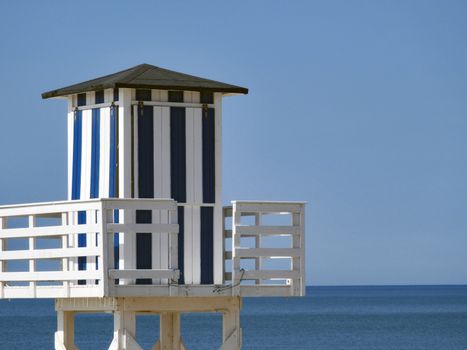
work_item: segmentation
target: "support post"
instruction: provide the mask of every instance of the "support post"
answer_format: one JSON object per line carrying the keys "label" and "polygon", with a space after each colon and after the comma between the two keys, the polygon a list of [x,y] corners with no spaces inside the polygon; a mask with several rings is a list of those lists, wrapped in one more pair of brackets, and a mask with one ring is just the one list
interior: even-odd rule
{"label": "support post", "polygon": [[242,334],[240,326],[240,317],[241,301],[240,297],[235,298],[236,302],[223,312],[223,344],[219,350],[237,350],[241,349],[242,343]]}
{"label": "support post", "polygon": [[70,311],[61,311],[57,310],[57,330],[55,333],[55,350],[78,350],[74,342],[74,317],[75,313]]}
{"label": "support post", "polygon": [[180,329],[180,313],[176,312],[164,312],[160,314],[160,337],[159,341],[153,348],[153,350],[181,350],[185,349],[181,340]]}
{"label": "support post", "polygon": [[109,350],[142,350],[141,346],[136,342],[136,313],[131,311],[126,311],[124,305],[124,300],[119,300],[116,311],[114,311],[114,337],[110,346],[109,345]]}

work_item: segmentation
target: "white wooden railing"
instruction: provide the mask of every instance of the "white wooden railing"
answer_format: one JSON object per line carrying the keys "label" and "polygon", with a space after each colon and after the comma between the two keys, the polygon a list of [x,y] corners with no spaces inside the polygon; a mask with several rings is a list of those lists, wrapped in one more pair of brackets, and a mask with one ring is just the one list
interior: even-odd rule
{"label": "white wooden railing", "polygon": [[[303,296],[305,292],[305,233],[304,228],[305,202],[281,202],[233,201],[231,206],[224,208],[225,268],[225,280],[230,281],[234,295],[251,296]],[[227,250],[230,245],[232,250]]]}
{"label": "white wooden railing", "polygon": [[[79,297],[100,297],[117,295],[118,288],[134,285],[137,279],[152,279],[153,283],[164,284],[176,283],[179,277],[178,264],[177,236],[178,232],[177,202],[167,199],[97,199],[95,200],[53,202],[0,207],[0,298],[56,298]],[[167,269],[136,269],[130,257],[134,255],[134,237],[136,232],[148,232],[168,235],[167,244]],[[127,261],[117,270],[114,265],[114,233],[120,236],[120,245],[119,249],[120,261]],[[137,210],[146,210],[151,211],[152,220],[150,224],[137,224],[135,218]],[[86,247],[78,247],[78,234],[86,234]],[[79,270],[79,259],[86,259],[85,270]],[[51,268],[51,263],[59,261],[58,267]],[[123,255],[129,258],[122,259]]]}

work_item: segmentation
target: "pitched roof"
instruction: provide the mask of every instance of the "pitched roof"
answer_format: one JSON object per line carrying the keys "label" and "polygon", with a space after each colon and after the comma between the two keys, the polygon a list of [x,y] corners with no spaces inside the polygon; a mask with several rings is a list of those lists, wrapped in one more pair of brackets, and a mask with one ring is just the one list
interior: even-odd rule
{"label": "pitched roof", "polygon": [[85,92],[110,88],[131,88],[154,89],[177,90],[200,91],[247,94],[249,89],[242,87],[228,84],[185,74],[173,71],[147,64],[143,64],[115,73],[66,87],[42,93],[43,99]]}

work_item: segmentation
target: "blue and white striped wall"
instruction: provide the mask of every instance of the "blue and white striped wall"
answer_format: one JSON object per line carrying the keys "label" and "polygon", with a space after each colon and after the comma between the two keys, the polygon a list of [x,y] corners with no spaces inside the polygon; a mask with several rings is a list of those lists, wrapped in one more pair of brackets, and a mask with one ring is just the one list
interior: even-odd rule
{"label": "blue and white striped wall", "polygon": [[[222,283],[223,249],[222,240],[221,168],[221,94],[214,94],[212,100],[201,95],[202,105],[199,92],[171,92],[159,90],[149,90],[119,89],[118,108],[107,106],[117,98],[112,90],[107,90],[102,94],[87,93],[85,106],[77,106],[84,103],[84,95],[70,97],[68,122],[69,144],[68,160],[69,178],[69,199],[103,198],[116,196],[138,198],[172,198],[179,202],[179,266],[182,278],[179,283],[192,284]],[[168,268],[168,234],[153,234],[141,233],[130,237],[120,237],[120,268]],[[167,222],[167,212],[150,218],[142,212],[135,218],[141,222]],[[92,268],[93,261],[79,261],[79,269]],[[79,237],[78,245],[86,244],[86,237]],[[116,160],[122,168],[117,169]],[[144,284],[149,281],[137,281]]]}

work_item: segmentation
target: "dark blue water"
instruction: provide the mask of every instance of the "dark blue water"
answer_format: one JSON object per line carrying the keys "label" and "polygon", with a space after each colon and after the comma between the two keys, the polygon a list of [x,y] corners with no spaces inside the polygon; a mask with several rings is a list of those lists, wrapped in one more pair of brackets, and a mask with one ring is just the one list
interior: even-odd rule
{"label": "dark blue water", "polygon": [[[312,349],[316,350],[363,349],[375,350],[379,349],[410,350],[426,349],[449,350],[467,350],[467,286],[400,286],[394,287],[312,287],[307,289],[307,296],[303,298],[245,298],[241,317],[244,349]],[[56,323],[53,302],[48,300],[21,300],[11,301],[1,300],[0,305],[0,349],[53,349],[53,339]],[[188,349],[217,349],[221,343],[221,316],[216,314],[202,315],[191,315],[182,316],[182,334]],[[80,350],[89,349],[107,349],[112,337],[112,317],[108,315],[78,315],[76,323],[76,342]],[[158,318],[154,316],[138,316],[137,323],[138,331],[137,340],[146,349],[150,349],[158,335]]]}

